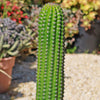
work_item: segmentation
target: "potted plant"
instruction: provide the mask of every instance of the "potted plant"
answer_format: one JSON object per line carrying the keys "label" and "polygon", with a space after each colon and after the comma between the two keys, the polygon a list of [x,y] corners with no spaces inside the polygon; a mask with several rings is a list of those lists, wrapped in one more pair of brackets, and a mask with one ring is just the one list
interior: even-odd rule
{"label": "potted plant", "polygon": [[32,39],[31,37],[26,31],[24,26],[20,24],[17,25],[16,22],[13,21],[8,18],[4,18],[6,19],[0,19],[0,93],[2,93],[8,90],[9,87],[11,83],[11,79],[12,69],[15,63],[15,59],[17,55],[18,56],[21,50],[25,49],[29,47],[31,43],[31,39]]}

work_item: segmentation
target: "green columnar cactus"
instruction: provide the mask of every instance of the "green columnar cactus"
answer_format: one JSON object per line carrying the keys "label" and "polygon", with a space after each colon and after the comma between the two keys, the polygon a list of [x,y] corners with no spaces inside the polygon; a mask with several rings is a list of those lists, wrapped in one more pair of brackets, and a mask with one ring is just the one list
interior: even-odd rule
{"label": "green columnar cactus", "polygon": [[57,5],[46,4],[42,9],[40,13],[39,20],[39,28],[38,33],[39,31],[38,42],[38,61],[37,78],[37,85],[36,100],[63,100],[64,84],[64,21],[64,17],[62,9]]}

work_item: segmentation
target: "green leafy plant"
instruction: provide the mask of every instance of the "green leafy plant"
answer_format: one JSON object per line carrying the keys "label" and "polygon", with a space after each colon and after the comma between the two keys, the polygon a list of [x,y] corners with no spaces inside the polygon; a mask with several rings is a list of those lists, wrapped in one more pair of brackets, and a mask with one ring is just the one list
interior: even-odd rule
{"label": "green leafy plant", "polygon": [[88,49],[83,52],[86,53],[86,54],[90,52],[89,51]]}
{"label": "green leafy plant", "polygon": [[40,13],[39,20],[39,26],[38,33],[39,31],[38,42],[38,61],[37,78],[37,85],[36,100],[63,100],[64,84],[64,17],[62,9],[57,5],[50,4],[46,4],[42,9]]}
{"label": "green leafy plant", "polygon": [[67,47],[67,53],[74,53],[76,51],[77,47],[75,46],[73,47]]}
{"label": "green leafy plant", "polygon": [[98,51],[94,50],[93,49],[92,54],[96,54],[97,52]]}

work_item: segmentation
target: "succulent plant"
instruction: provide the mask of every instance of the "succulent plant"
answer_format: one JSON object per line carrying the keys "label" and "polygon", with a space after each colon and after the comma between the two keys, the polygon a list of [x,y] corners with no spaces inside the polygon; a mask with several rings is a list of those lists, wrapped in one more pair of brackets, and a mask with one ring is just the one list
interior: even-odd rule
{"label": "succulent plant", "polygon": [[78,30],[78,26],[79,22],[80,18],[79,20],[80,15],[79,11],[75,12],[75,13],[70,9],[63,9],[64,14],[65,18],[65,38],[67,39],[69,37],[73,37],[76,33],[77,35],[79,31]]}
{"label": "succulent plant", "polygon": [[40,13],[39,20],[39,26],[38,33],[39,31],[38,42],[38,61],[37,78],[37,85],[36,100],[63,100],[64,84],[64,20],[63,22],[64,18],[63,12],[62,10],[58,5],[46,4],[42,9]]}
{"label": "succulent plant", "polygon": [[18,54],[22,49],[27,48],[29,47],[31,42],[30,43],[31,39],[31,35],[30,35],[31,33],[28,34],[27,31],[26,31],[24,26],[20,24],[19,25],[15,24],[17,23],[13,21],[8,18],[4,18],[6,19],[0,19],[0,58],[8,57],[10,56],[14,56],[18,55]]}
{"label": "succulent plant", "polygon": [[25,25],[29,25],[31,30],[33,30],[31,31],[37,35],[39,33],[37,32],[38,30],[38,25],[39,13],[41,9],[42,8],[37,5],[31,5],[30,9],[26,12],[28,12],[29,19],[25,19],[24,22]]}
{"label": "succulent plant", "polygon": [[37,5],[31,5],[29,9],[27,10],[29,18],[30,19],[25,19],[24,22],[25,28],[26,26],[28,30],[31,31],[32,35],[33,39],[34,37],[34,42],[33,40],[31,48],[28,48],[22,51],[21,54],[21,55],[25,56],[26,54],[26,56],[32,54],[36,54],[35,51],[37,48],[37,44],[38,40],[37,35],[38,37],[38,25],[39,13],[41,9],[42,8]]}
{"label": "succulent plant", "polygon": [[[73,15],[74,13],[75,16],[69,20],[71,25],[73,26],[71,28],[76,25],[80,23],[78,22],[81,21],[81,26],[85,28],[85,30],[87,30],[91,28],[91,22],[95,20],[97,15],[99,14],[98,11],[100,7],[100,0],[70,0],[70,3],[69,0],[63,0],[62,4],[61,5],[63,8],[70,9]],[[75,30],[72,30],[74,34],[75,33],[79,31],[77,28],[77,30],[73,31]],[[66,27],[69,26],[67,23]]]}

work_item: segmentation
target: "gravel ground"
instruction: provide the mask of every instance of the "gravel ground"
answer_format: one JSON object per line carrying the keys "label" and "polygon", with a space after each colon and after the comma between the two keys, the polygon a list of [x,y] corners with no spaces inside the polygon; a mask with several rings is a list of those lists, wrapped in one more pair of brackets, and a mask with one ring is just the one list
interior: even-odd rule
{"label": "gravel ground", "polygon": [[[65,87],[64,100],[100,100],[100,57],[99,55],[85,54],[66,54],[65,59]],[[13,77],[11,86],[10,87],[8,92],[4,94],[0,94],[0,100],[35,100],[36,86],[36,76],[37,62],[35,58],[36,57],[28,57],[25,61],[18,63],[16,63],[14,68],[13,69],[13,73],[12,77]],[[35,62],[32,62],[33,61]]]}

